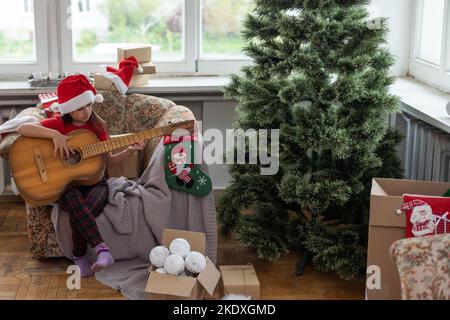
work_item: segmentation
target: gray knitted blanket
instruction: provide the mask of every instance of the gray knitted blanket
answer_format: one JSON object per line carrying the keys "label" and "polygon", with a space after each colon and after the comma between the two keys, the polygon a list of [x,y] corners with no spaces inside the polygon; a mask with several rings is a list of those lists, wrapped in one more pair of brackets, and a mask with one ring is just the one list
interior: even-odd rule
{"label": "gray knitted blanket", "polygon": [[[123,177],[109,179],[109,200],[102,214],[96,218],[99,229],[112,254],[117,261],[114,265],[94,275],[97,280],[107,286],[119,291],[129,299],[147,299],[148,295],[144,290],[147,280],[149,264],[149,254],[152,248],[162,243],[162,232],[164,228],[178,229],[206,233],[206,253],[215,264],[217,260],[217,230],[215,204],[213,192],[204,198],[170,189],[165,181],[164,162],[164,147],[161,140],[153,155],[147,168],[138,181],[131,181]],[[52,221],[55,226],[57,241],[66,257],[72,259],[72,248],[71,231],[68,214],[55,204],[52,211]],[[95,254],[89,246],[88,251],[88,258],[91,262],[95,261]],[[200,166],[204,172],[208,173],[208,167],[203,162]],[[204,147],[198,147],[200,152]]]}

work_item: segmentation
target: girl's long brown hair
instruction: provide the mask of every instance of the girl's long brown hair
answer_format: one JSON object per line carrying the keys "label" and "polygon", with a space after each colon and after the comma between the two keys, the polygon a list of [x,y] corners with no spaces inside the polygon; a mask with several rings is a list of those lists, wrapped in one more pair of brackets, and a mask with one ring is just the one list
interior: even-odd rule
{"label": "girl's long brown hair", "polygon": [[[87,123],[91,124],[93,127],[97,132],[97,134],[103,131],[108,132],[107,129],[107,125],[105,121],[92,109],[91,115]],[[69,124],[73,123],[73,119],[71,115],[69,114],[64,114],[66,115],[62,115],[62,120],[65,124]]]}

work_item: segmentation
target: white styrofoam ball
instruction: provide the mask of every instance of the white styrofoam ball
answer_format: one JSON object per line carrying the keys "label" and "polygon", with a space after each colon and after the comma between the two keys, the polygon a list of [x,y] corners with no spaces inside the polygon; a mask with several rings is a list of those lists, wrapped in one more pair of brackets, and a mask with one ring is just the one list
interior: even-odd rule
{"label": "white styrofoam ball", "polygon": [[187,255],[185,259],[185,263],[186,267],[187,270],[193,273],[200,273],[204,271],[206,264],[206,260],[204,256],[200,252],[194,251],[190,251]]}
{"label": "white styrofoam ball", "polygon": [[162,268],[164,266],[164,262],[166,258],[170,255],[169,251],[166,247],[162,246],[155,246],[151,251],[149,257],[150,261],[152,265],[158,268]]}
{"label": "white styrofoam ball", "polygon": [[180,256],[183,258],[187,257],[186,256],[190,251],[190,245],[187,240],[186,240],[182,238],[177,238],[172,241],[169,247],[170,252],[171,254],[175,254]]}
{"label": "white styrofoam ball", "polygon": [[167,271],[163,268],[159,268],[154,271],[161,274],[167,274]]}
{"label": "white styrofoam ball", "polygon": [[166,258],[166,259],[164,263],[164,268],[167,272],[168,274],[177,275],[184,271],[185,267],[185,263],[183,258],[181,256],[174,254],[173,254]]}

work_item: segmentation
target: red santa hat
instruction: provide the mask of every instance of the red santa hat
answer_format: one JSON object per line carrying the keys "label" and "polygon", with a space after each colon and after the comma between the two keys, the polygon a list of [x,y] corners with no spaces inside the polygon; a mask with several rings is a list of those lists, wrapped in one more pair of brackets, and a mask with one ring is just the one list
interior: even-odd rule
{"label": "red santa hat", "polygon": [[138,69],[139,74],[143,72],[143,70],[134,56],[129,57],[125,58],[120,61],[118,69],[108,66],[102,64],[99,68],[99,73],[108,79],[112,81],[120,93],[123,95],[128,91],[128,88],[133,76],[135,69]]}
{"label": "red santa hat", "polygon": [[411,210],[415,207],[424,206],[428,206],[430,205],[426,202],[422,200],[418,199],[415,199],[411,201],[403,204],[403,206],[399,209],[397,210],[397,214],[401,214],[403,212],[401,211]]}
{"label": "red santa hat", "polygon": [[98,94],[85,75],[80,74],[69,76],[61,81],[57,88],[58,101],[56,105],[62,115],[68,114],[94,102],[99,103],[103,103],[103,95]]}

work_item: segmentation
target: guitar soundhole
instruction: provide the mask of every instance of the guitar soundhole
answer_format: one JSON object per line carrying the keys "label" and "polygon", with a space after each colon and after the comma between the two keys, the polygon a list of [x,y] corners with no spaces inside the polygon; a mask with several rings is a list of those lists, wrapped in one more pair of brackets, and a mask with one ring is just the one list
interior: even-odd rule
{"label": "guitar soundhole", "polygon": [[82,158],[80,153],[79,152],[75,150],[75,152],[74,154],[70,154],[70,157],[66,159],[65,158],[65,163],[69,165],[76,165],[80,163],[81,159]]}

